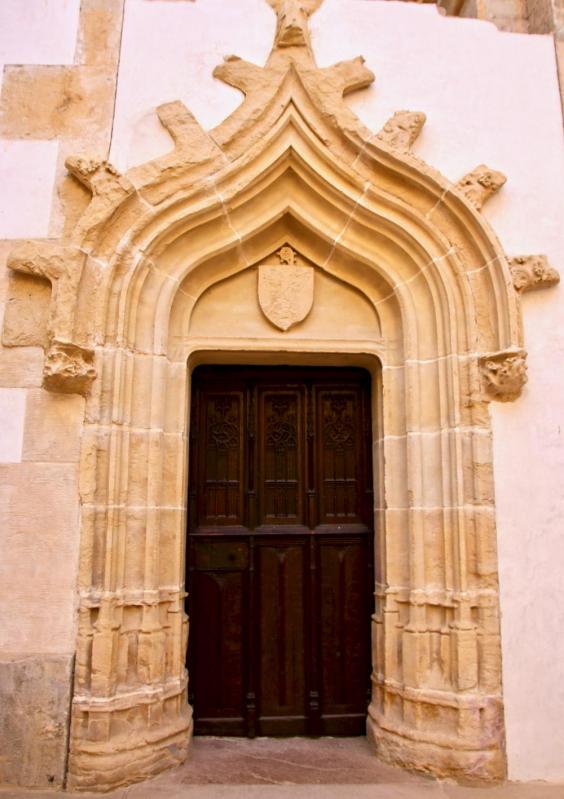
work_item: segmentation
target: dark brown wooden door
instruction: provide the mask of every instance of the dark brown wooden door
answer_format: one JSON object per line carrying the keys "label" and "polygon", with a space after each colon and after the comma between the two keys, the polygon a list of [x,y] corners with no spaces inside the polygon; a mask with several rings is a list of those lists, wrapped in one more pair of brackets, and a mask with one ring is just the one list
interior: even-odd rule
{"label": "dark brown wooden door", "polygon": [[370,670],[370,618],[372,610],[373,517],[369,377],[363,370],[348,369],[233,367],[201,367],[194,372],[192,393],[188,555],[188,585],[190,699],[194,707],[196,733],[227,735],[351,735],[364,733]]}

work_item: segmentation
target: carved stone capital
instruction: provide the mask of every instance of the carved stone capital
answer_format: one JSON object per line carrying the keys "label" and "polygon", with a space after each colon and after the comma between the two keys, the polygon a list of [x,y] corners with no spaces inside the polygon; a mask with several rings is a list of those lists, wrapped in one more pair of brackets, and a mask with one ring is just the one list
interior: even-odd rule
{"label": "carved stone capital", "polygon": [[421,112],[412,112],[403,110],[394,113],[377,135],[377,139],[383,142],[392,148],[406,153],[411,147],[419,135],[426,120],[426,115]]}
{"label": "carved stone capital", "polygon": [[466,175],[457,182],[456,186],[470,201],[480,211],[485,202],[504,185],[507,179],[503,173],[493,170],[485,165],[480,165],[471,172]]}
{"label": "carved stone capital", "polygon": [[512,401],[519,397],[521,391],[527,380],[526,352],[522,351],[506,351],[482,356],[479,360],[480,373],[484,382],[485,390],[490,399],[501,401]]}
{"label": "carved stone capital", "polygon": [[560,278],[559,274],[555,268],[551,267],[546,256],[542,255],[530,255],[528,256],[518,256],[509,259],[509,265],[515,289],[519,292],[523,292],[553,286],[559,282]]}
{"label": "carved stone capital", "polygon": [[48,389],[56,392],[86,394],[96,376],[96,371],[93,364],[94,358],[94,351],[68,342],[53,341],[45,355],[43,385]]}

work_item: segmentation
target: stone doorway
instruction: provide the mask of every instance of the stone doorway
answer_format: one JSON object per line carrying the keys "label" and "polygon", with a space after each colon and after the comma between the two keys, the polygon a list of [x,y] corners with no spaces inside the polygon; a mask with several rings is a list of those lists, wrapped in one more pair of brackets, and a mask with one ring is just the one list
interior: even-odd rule
{"label": "stone doorway", "polygon": [[188,612],[190,620],[188,667],[196,733],[222,735],[364,735],[370,694],[370,618],[373,611],[373,546],[374,526],[371,439],[370,374],[362,369],[307,367],[214,367],[199,367],[193,375],[187,572]]}

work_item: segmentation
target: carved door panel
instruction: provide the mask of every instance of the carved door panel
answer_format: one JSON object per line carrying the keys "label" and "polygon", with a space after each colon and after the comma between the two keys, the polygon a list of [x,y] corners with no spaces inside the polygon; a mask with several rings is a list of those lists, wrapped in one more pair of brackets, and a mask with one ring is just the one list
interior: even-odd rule
{"label": "carved door panel", "polygon": [[241,735],[350,735],[364,732],[370,669],[370,617],[372,609],[373,560],[371,441],[368,376],[360,369],[205,367],[194,372],[192,396],[188,555],[188,586],[190,694],[197,733]]}

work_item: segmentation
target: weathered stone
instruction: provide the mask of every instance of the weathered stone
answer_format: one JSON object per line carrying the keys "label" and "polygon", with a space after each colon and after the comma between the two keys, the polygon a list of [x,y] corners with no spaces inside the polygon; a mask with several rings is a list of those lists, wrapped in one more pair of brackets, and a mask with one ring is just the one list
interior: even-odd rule
{"label": "weathered stone", "polygon": [[470,201],[479,211],[483,207],[484,203],[504,185],[507,179],[501,172],[495,171],[484,165],[480,165],[472,171],[459,180],[456,186]]}
{"label": "weathered stone", "polygon": [[62,788],[65,776],[73,663],[73,655],[42,655],[4,656],[0,661],[0,739],[2,743],[2,756],[0,760],[0,782],[37,788]]}
{"label": "weathered stone", "polygon": [[0,387],[37,387],[42,385],[44,356],[43,349],[36,347],[26,347],[26,350],[9,348],[0,348]]}
{"label": "weathered stone", "polygon": [[68,343],[54,341],[46,352],[44,368],[44,386],[50,390],[66,393],[72,393],[85,394],[89,389],[92,382],[96,376],[93,351]]}
{"label": "weathered stone", "polygon": [[426,115],[420,112],[398,111],[393,116],[384,126],[377,136],[378,139],[393,148],[405,152],[409,150],[418,137],[426,120]]}
{"label": "weathered stone", "polygon": [[524,385],[527,381],[526,353],[521,352],[502,352],[484,356],[480,360],[480,367],[487,393],[491,398],[502,401],[512,401],[519,396]]}
{"label": "weathered stone", "polygon": [[561,280],[559,274],[555,269],[551,267],[546,256],[540,255],[535,256],[522,256],[514,257],[509,259],[509,265],[513,280],[513,284],[516,290],[520,292],[524,292],[536,289],[554,286]]}
{"label": "weathered stone", "polygon": [[[7,66],[4,73],[2,92],[2,119],[0,129],[5,138],[27,138],[50,139],[62,136],[82,137],[90,139],[101,132],[113,107],[113,81],[105,69],[97,67],[57,66],[25,66]],[[84,137],[84,119],[89,121],[89,130]]]}
{"label": "weathered stone", "polygon": [[50,283],[46,280],[29,275],[16,273],[11,276],[5,310],[2,337],[3,346],[13,347],[24,346],[47,346],[48,340],[48,324],[50,312],[51,290]]}
{"label": "weathered stone", "polygon": [[72,339],[74,328],[75,311],[78,299],[78,289],[86,255],[77,248],[56,242],[39,240],[31,240],[20,244],[9,254],[8,267],[14,271],[36,276],[50,281],[52,289],[48,329],[49,341],[53,338]]}
{"label": "weathered stone", "polygon": [[114,74],[118,64],[124,4],[123,0],[83,0],[81,5],[79,38],[77,46],[76,59],[78,63],[93,66],[104,66]]}
{"label": "weathered stone", "polygon": [[26,407],[26,420],[24,434],[23,461],[56,462],[79,462],[80,442],[84,412],[84,399],[78,396],[58,395],[39,388],[28,392]]}

